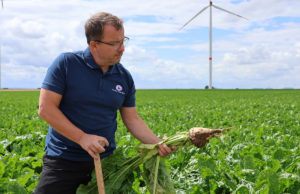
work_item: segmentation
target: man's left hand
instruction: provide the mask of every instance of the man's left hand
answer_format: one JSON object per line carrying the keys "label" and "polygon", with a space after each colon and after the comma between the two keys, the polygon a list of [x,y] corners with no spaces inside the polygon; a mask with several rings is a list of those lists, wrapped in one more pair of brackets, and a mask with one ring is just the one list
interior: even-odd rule
{"label": "man's left hand", "polygon": [[[179,149],[175,146],[170,147],[172,148],[169,147],[165,144],[161,144],[160,146],[159,144],[158,151],[158,152],[161,157],[165,157],[170,154],[174,151],[176,151]],[[167,137],[164,137],[163,140],[167,139]]]}

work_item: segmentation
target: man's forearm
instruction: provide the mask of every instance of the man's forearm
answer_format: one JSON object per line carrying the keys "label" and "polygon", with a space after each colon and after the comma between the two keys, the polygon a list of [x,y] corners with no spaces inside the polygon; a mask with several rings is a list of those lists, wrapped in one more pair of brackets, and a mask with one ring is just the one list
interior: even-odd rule
{"label": "man's forearm", "polygon": [[73,124],[57,107],[53,106],[47,106],[43,107],[43,106],[44,105],[40,106],[39,114],[41,118],[42,118],[54,128],[54,129],[67,138],[77,143],[79,143],[79,141],[84,134],[84,132]]}
{"label": "man's forearm", "polygon": [[[161,138],[160,140],[149,128],[142,119],[138,118],[140,119],[134,123],[136,124],[134,124],[127,129],[133,134],[135,138],[139,139],[142,143],[147,144],[155,144],[161,142]],[[167,146],[168,145],[163,144],[158,146],[158,152],[161,157],[164,157],[172,153],[172,149]],[[176,146],[175,148],[174,146],[174,150],[177,150]]]}
{"label": "man's forearm", "polygon": [[139,117],[127,124],[128,131],[132,133],[132,135],[143,143],[146,144],[153,144],[157,143],[161,141],[150,129],[141,118],[139,118]]}
{"label": "man's forearm", "polygon": [[[133,134],[133,136],[145,144],[155,144],[161,142],[161,141],[149,128],[146,124],[138,115],[135,107],[130,107],[132,108],[126,107],[119,109],[124,123],[129,131]],[[164,157],[172,153],[172,149],[167,146],[168,145],[163,144],[158,146],[158,152],[161,157]]]}

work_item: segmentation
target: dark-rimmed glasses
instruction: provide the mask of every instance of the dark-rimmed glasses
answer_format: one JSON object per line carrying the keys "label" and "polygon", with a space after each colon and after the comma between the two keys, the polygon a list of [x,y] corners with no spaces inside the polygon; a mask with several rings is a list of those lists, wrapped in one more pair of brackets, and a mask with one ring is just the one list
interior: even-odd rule
{"label": "dark-rimmed glasses", "polygon": [[124,37],[124,39],[122,41],[113,43],[105,42],[98,40],[92,40],[99,43],[102,43],[108,45],[112,47],[116,50],[118,50],[123,44],[124,48],[127,44],[129,40],[129,39],[128,37]]}

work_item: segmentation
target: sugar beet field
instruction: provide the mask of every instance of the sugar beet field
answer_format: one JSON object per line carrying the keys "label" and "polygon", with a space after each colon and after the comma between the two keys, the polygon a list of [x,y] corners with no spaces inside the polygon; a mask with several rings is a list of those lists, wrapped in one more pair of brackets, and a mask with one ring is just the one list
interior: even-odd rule
{"label": "sugar beet field", "polygon": [[[170,174],[177,193],[289,193],[300,193],[300,90],[294,90],[155,90],[138,90],[136,96],[139,115],[159,137],[170,136],[180,131],[186,131],[193,127],[220,128],[235,127],[221,136],[213,139],[203,148],[189,147],[181,149],[164,159],[170,170]],[[42,167],[42,161],[44,142],[48,126],[38,115],[38,105],[39,91],[10,92],[0,92],[0,193],[32,193],[38,182]],[[133,147],[139,144],[126,130],[118,116],[119,123],[116,138],[119,147],[125,147],[127,156],[136,154]],[[137,177],[131,193],[145,193],[143,181],[141,177]]]}

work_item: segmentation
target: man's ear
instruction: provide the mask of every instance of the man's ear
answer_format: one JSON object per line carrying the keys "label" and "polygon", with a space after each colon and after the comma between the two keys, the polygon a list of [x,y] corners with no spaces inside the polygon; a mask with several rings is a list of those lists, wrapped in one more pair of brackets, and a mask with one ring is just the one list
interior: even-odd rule
{"label": "man's ear", "polygon": [[96,48],[96,44],[98,44],[94,41],[90,41],[89,46],[91,49],[95,49]]}
{"label": "man's ear", "polygon": [[94,41],[90,41],[89,46],[91,54],[92,53],[98,52],[95,50],[97,49],[97,45],[95,44],[98,44]]}

